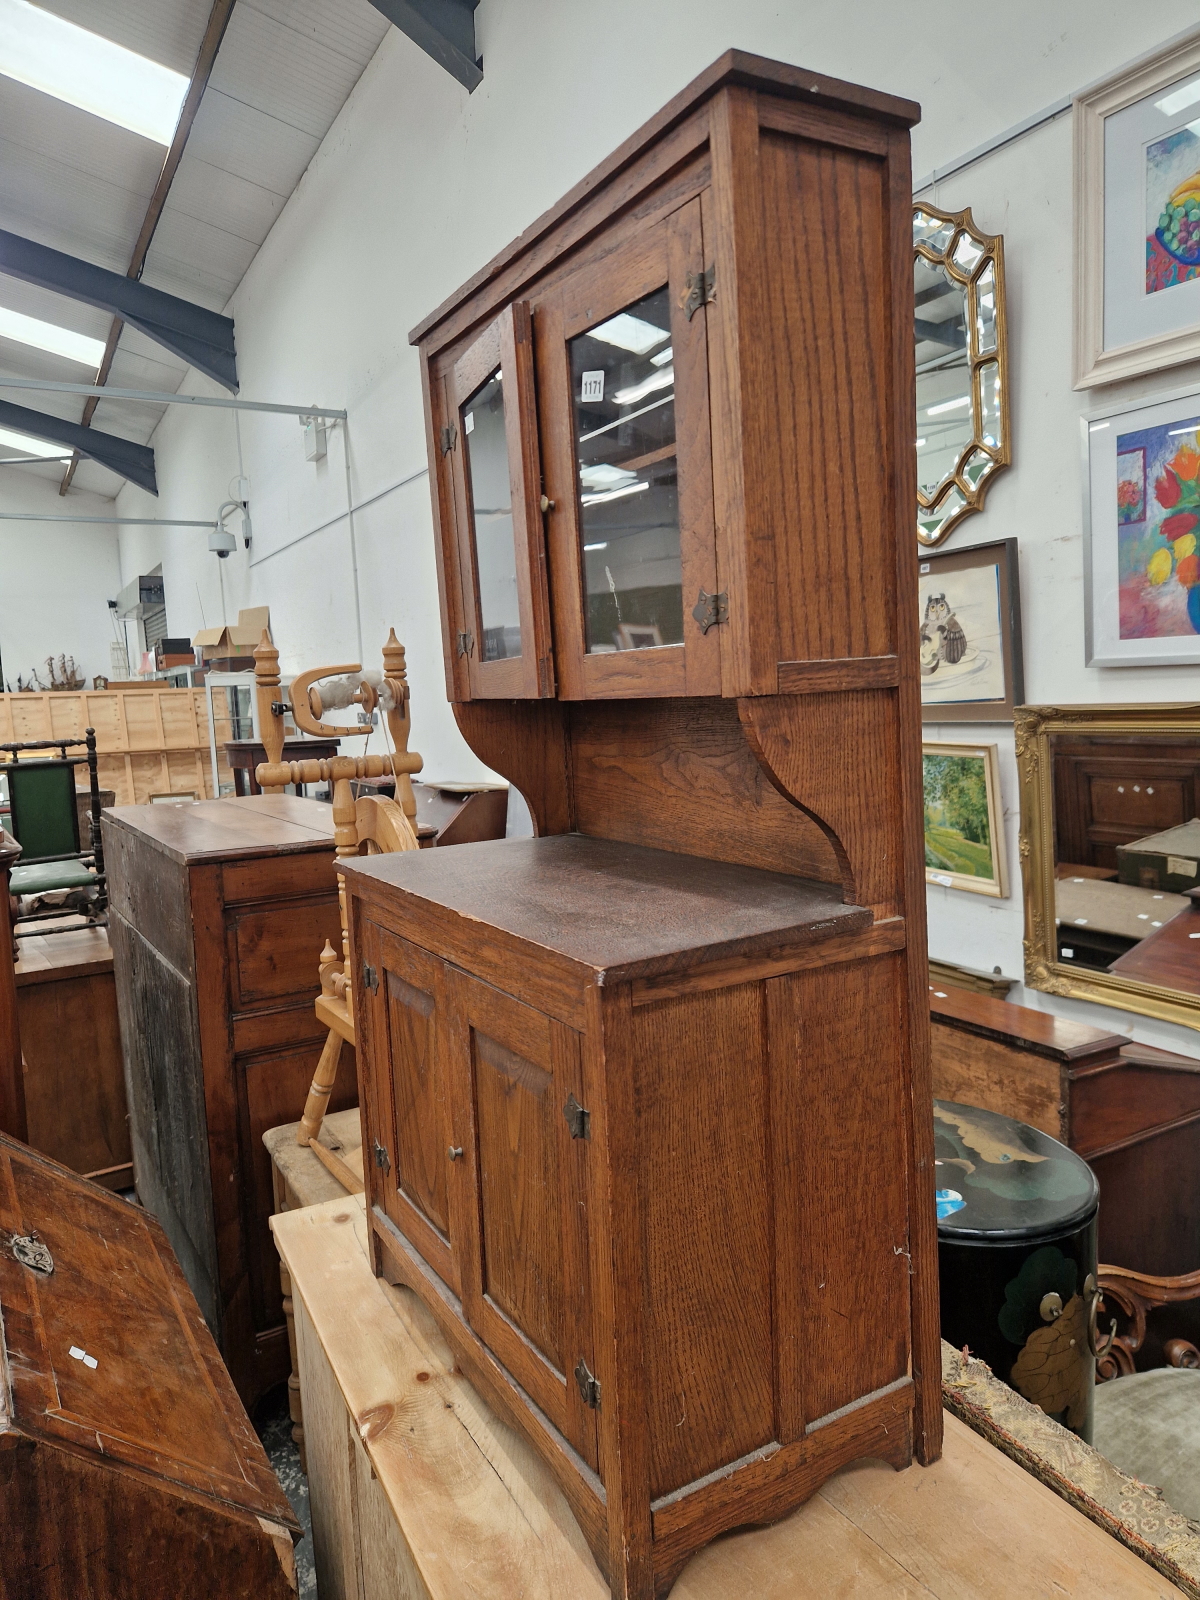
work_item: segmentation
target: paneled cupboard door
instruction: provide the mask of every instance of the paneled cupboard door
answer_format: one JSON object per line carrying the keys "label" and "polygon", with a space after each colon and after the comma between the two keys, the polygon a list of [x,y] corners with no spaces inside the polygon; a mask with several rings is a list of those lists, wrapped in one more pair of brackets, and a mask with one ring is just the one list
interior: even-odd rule
{"label": "paneled cupboard door", "polygon": [[527,698],[554,695],[529,306],[519,301],[510,305],[458,359],[445,377],[445,422],[441,436],[442,451],[449,459],[463,613],[453,646],[466,661],[471,697]]}
{"label": "paneled cupboard door", "polygon": [[586,1119],[571,1114],[582,1098],[580,1036],[562,1024],[454,968],[446,968],[450,1011],[447,1047],[455,1125],[462,1146],[451,1177],[452,1228],[460,1247],[464,1317],[550,1420],[592,1466],[596,1465],[595,1412],[586,1405],[584,1391],[593,1366],[586,1264]]}
{"label": "paneled cupboard door", "polygon": [[455,1293],[460,1292],[460,1271],[451,1235],[449,1176],[452,1130],[445,1069],[444,1033],[446,1025],[445,970],[442,961],[372,923],[365,924],[365,961],[375,969],[375,984],[361,987],[358,1006],[366,1010],[373,1059],[386,1067],[371,1074],[366,1118],[371,1148],[363,1152],[373,1199]]}
{"label": "paneled cupboard door", "polygon": [[564,698],[720,693],[720,628],[692,615],[719,591],[714,534],[706,314],[705,252],[698,197],[570,276],[536,310],[544,465],[552,508],[548,519],[560,689]]}

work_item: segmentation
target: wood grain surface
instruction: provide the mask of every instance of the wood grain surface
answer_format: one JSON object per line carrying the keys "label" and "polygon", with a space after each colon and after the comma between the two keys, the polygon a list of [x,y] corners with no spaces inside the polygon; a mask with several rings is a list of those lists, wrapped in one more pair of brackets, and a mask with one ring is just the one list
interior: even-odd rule
{"label": "wood grain surface", "polygon": [[811,942],[868,926],[870,918],[862,908],[842,904],[840,894],[823,885],[764,871],[569,833],[542,839],[483,842],[445,851],[402,853],[347,862],[347,879],[366,880],[503,931],[517,939],[608,975],[614,981],[685,968],[701,953],[710,959]]}

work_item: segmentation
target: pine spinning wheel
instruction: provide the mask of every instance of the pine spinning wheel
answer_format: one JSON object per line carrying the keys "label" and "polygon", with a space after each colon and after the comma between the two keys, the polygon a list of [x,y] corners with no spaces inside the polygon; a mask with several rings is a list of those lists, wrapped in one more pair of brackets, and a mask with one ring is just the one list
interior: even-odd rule
{"label": "pine spinning wheel", "polygon": [[[259,714],[268,759],[254,773],[264,793],[281,792],[287,784],[332,781],[336,856],[388,854],[418,848],[411,775],[422,770],[422,757],[409,751],[410,715],[404,651],[392,629],[383,648],[383,675],[363,676],[361,664],[315,668],[298,675],[289,688],[291,714],[297,727],[315,736],[341,738],[355,731],[320,721],[324,712],[357,704],[369,717],[378,707],[383,713],[393,750],[389,754],[283,763],[285,704],[277,698],[279,686],[278,653],[265,630],[254,653]],[[350,967],[344,879],[338,874],[343,947],[340,957],[327,942],[319,958],[320,992],[315,1003],[317,1017],[329,1029],[297,1132],[297,1143],[309,1146],[343,1184],[352,1174],[316,1140],[337,1075],[343,1042],[355,1045],[354,988]],[[351,780],[389,775],[395,778],[397,800],[371,796],[354,799]],[[322,693],[317,682],[334,679]]]}

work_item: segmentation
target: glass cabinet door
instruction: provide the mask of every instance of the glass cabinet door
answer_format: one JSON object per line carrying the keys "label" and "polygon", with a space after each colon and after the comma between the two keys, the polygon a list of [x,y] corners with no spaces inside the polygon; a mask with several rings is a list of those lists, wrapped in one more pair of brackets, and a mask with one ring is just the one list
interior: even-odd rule
{"label": "glass cabinet door", "polygon": [[[703,294],[692,292],[705,271],[699,201],[694,201],[565,282],[556,306],[539,318],[539,356],[549,366],[553,341],[565,346],[569,398],[559,390],[543,409],[543,439],[554,507],[550,520],[561,692],[567,697],[719,693],[719,635],[716,627],[702,628],[692,611],[717,589],[708,408],[706,321]],[[550,411],[569,420],[555,428]]]}
{"label": "glass cabinet door", "polygon": [[443,431],[443,450],[450,455],[462,609],[453,648],[466,661],[471,697],[537,697],[554,693],[547,594],[529,311],[524,303],[510,305],[455,364],[446,379],[446,412],[450,420]]}

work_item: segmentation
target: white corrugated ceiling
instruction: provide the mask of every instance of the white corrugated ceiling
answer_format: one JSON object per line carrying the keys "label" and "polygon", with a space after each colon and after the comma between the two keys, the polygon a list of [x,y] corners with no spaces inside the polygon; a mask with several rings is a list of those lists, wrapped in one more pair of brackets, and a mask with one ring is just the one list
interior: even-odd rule
{"label": "white corrugated ceiling", "polygon": [[[386,20],[364,0],[237,0],[145,264],[143,279],[147,284],[222,311],[388,28]],[[165,154],[163,146],[0,75],[0,227],[122,273],[126,272]],[[37,0],[44,8],[190,77],[211,9],[211,0]],[[115,387],[178,390],[186,369],[171,353],[126,326],[108,380]],[[1,275],[0,305],[105,340],[110,324],[109,314]],[[81,382],[94,379],[80,364],[0,338],[0,371],[9,375]],[[93,426],[146,443],[163,407],[100,400]],[[80,397],[7,390],[0,397],[78,422],[85,402]],[[84,460],[73,478],[77,487],[113,497],[122,481],[106,469]],[[0,491],[6,473],[23,472],[60,479],[61,466],[0,467]]]}

